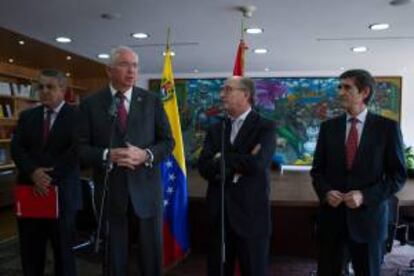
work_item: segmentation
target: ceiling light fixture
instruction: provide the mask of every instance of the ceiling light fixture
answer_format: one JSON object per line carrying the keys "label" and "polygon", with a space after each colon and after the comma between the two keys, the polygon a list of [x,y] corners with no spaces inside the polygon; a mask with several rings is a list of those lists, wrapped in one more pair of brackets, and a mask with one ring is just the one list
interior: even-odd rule
{"label": "ceiling light fixture", "polygon": [[109,59],[110,58],[109,54],[103,53],[101,53],[96,56],[100,59]]}
{"label": "ceiling light fixture", "polygon": [[254,48],[254,53],[257,54],[264,54],[268,53],[268,50],[264,48],[256,48],[255,50]]}
{"label": "ceiling light fixture", "polygon": [[357,46],[359,47],[355,47],[351,48],[352,51],[356,53],[358,53],[367,52],[368,50],[368,48],[364,46]]}
{"label": "ceiling light fixture", "polygon": [[387,23],[375,23],[370,25],[369,24],[369,28],[372,30],[376,31],[385,30],[389,28],[391,26]]}
{"label": "ceiling light fixture", "polygon": [[8,60],[9,63],[14,63],[14,59],[11,58],[9,59]]}
{"label": "ceiling light fixture", "polygon": [[145,39],[149,37],[149,35],[145,33],[132,33],[131,36],[138,39]]}
{"label": "ceiling light fixture", "polygon": [[251,34],[259,34],[263,33],[263,29],[261,28],[248,28],[244,31],[246,31],[246,33]]}
{"label": "ceiling light fixture", "polygon": [[194,69],[193,71],[194,73],[198,73],[200,71],[198,69]]}
{"label": "ceiling light fixture", "polygon": [[68,60],[68,61],[72,59],[72,58],[69,54],[67,57],[66,55],[66,60]]}
{"label": "ceiling light fixture", "polygon": [[56,37],[55,40],[60,43],[68,43],[72,42],[72,39],[68,37]]}
{"label": "ceiling light fixture", "polygon": [[[173,51],[169,52],[171,53],[171,56],[175,56],[175,52]],[[167,55],[166,54],[166,52],[163,52],[163,56]]]}
{"label": "ceiling light fixture", "polygon": [[269,72],[270,70],[267,66],[264,70],[264,71]]}
{"label": "ceiling light fixture", "polygon": [[70,72],[67,72],[66,75],[66,77],[70,77],[71,76]]}
{"label": "ceiling light fixture", "polygon": [[24,40],[20,40],[18,41],[19,45],[25,45],[25,41]]}

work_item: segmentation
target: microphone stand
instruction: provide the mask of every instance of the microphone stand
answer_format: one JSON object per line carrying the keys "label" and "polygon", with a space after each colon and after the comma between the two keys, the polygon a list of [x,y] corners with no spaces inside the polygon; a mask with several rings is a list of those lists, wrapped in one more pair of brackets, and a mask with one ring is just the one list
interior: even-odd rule
{"label": "microphone stand", "polygon": [[[115,131],[116,123],[118,119],[118,108],[120,102],[117,97],[114,97],[113,101],[115,101],[111,106],[111,108],[108,113],[111,115],[112,119],[111,124],[109,141],[108,146],[108,152],[106,158],[105,166],[104,185],[103,191],[101,197],[101,202],[99,212],[97,231],[97,237],[95,243],[94,252],[97,253],[99,252],[100,237],[101,235],[103,218],[104,214],[104,208],[106,205],[106,196],[108,192],[109,182],[109,173],[112,167],[112,163],[110,160],[110,155],[111,149],[113,145],[113,140]],[[105,245],[103,267],[103,275],[109,275],[108,269],[109,259],[109,225],[106,216],[105,223],[106,221],[104,236],[104,241]]]}
{"label": "microphone stand", "polygon": [[221,148],[220,171],[221,178],[220,195],[221,202],[220,227],[220,276],[224,276],[224,267],[226,259],[225,248],[225,197],[224,199],[225,193],[226,172],[225,155],[226,122],[226,118],[222,121],[221,136]]}

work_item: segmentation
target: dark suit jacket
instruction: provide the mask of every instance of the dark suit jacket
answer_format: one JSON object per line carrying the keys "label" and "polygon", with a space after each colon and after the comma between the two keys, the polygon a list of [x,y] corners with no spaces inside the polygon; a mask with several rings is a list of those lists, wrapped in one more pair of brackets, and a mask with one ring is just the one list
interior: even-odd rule
{"label": "dark suit jacket", "polygon": [[[328,235],[340,231],[341,221],[345,221],[350,235],[357,242],[384,241],[387,235],[388,212],[387,199],[403,187],[406,177],[406,171],[401,132],[396,122],[368,112],[357,153],[351,170],[347,172],[346,165],[345,143],[346,127],[346,119],[345,115],[326,121],[321,126],[311,173],[314,188],[321,202],[321,210],[320,225],[321,235]],[[345,208],[342,203],[339,208],[332,208],[326,202],[326,193],[331,190],[338,190],[342,192],[347,192],[351,190],[361,190],[364,198],[363,204],[360,208],[354,209]]]}
{"label": "dark suit jacket", "polygon": [[60,210],[65,211],[69,211],[78,210],[81,206],[81,192],[80,177],[76,146],[77,144],[76,139],[77,135],[76,123],[78,121],[76,108],[64,103],[50,131],[47,143],[44,146],[43,136],[44,107],[40,106],[24,111],[20,114],[18,125],[12,139],[11,150],[12,157],[18,169],[18,183],[25,184],[33,184],[30,176],[37,167],[53,167],[54,169],[51,174],[53,178],[53,184],[58,186],[59,194]]}
{"label": "dark suit jacket", "polygon": [[[275,130],[274,125],[271,121],[261,118],[255,111],[251,111],[245,120],[232,146],[230,142],[230,136],[231,126],[230,122],[226,122],[225,140],[226,174],[225,205],[227,216],[230,224],[237,233],[244,237],[254,237],[270,235],[270,205],[269,198],[270,188],[269,168],[275,148]],[[219,219],[220,193],[220,162],[218,158],[214,158],[216,154],[221,151],[221,140],[222,122],[211,127],[207,134],[202,152],[199,159],[198,166],[200,174],[208,181],[207,200],[210,223],[217,224]],[[242,175],[236,183],[232,183],[233,177],[236,172]],[[261,147],[257,154],[250,153],[258,143]]]}
{"label": "dark suit jacket", "polygon": [[[154,156],[153,167],[148,167],[143,165],[135,170],[126,169],[115,167],[111,170],[107,203],[109,214],[120,215],[127,211],[128,198],[130,198],[136,214],[142,218],[147,218],[161,214],[162,206],[162,188],[158,163],[171,153],[174,143],[167,118],[161,102],[155,93],[151,93],[134,86],[128,116],[126,135],[122,135],[118,128],[115,127],[113,147],[124,147],[126,142],[141,148],[149,148]],[[84,164],[94,168],[93,176],[98,190],[98,200],[103,184],[105,170],[103,159],[103,150],[109,147],[112,119],[111,111],[113,98],[109,87],[85,99],[80,105],[82,121],[80,131],[80,157]]]}

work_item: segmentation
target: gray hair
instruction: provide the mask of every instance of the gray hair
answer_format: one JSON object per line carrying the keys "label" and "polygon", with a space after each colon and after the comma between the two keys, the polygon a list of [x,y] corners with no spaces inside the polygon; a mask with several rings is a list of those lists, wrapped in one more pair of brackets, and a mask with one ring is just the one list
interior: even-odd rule
{"label": "gray hair", "polygon": [[119,46],[115,48],[113,48],[110,52],[110,57],[108,62],[108,66],[112,66],[115,65],[119,55],[123,52],[131,52],[135,54],[138,63],[138,55],[132,48],[125,46]]}
{"label": "gray hair", "polygon": [[40,76],[43,76],[53,78],[57,80],[61,88],[66,89],[66,88],[68,84],[68,80],[65,74],[62,72],[58,70],[52,69],[45,69],[40,71]]}
{"label": "gray hair", "polygon": [[255,86],[254,82],[251,78],[240,76],[233,76],[231,77],[230,77],[226,80],[235,80],[239,82],[240,88],[247,92],[249,95],[250,96],[249,101],[252,106],[254,105],[255,90]]}

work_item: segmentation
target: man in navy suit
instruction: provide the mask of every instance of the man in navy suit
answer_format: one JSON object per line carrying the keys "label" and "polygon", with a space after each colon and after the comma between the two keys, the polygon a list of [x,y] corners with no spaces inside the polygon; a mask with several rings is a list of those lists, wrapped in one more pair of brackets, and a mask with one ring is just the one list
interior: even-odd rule
{"label": "man in navy suit", "polygon": [[[229,117],[224,122],[211,126],[206,136],[203,149],[199,159],[198,166],[201,175],[208,181],[207,204],[209,218],[209,229],[208,276],[215,276],[220,275],[220,254],[220,207],[221,203],[220,190],[221,181],[220,172],[220,158],[224,151],[226,173],[224,198],[225,218],[225,253],[226,261],[224,265],[225,275],[234,275],[235,261],[238,260],[242,275],[261,276],[268,275],[268,252],[271,229],[270,216],[269,186],[270,177],[269,172],[271,161],[275,148],[275,127],[273,122],[263,118],[252,109],[255,90],[254,83],[251,79],[237,76],[227,79],[220,94],[223,106]],[[224,148],[222,148],[221,141],[224,132]]]}
{"label": "man in navy suit", "polygon": [[322,122],[311,172],[314,188],[320,200],[318,276],[340,276],[348,253],[351,259],[356,276],[380,276],[380,266],[383,253],[384,243],[387,237],[388,210],[387,199],[402,188],[406,179],[406,169],[404,157],[402,136],[397,122],[372,113],[367,110],[367,105],[374,92],[375,83],[373,77],[366,70],[349,70],[340,75],[339,94],[341,103],[346,113],[338,117]]}
{"label": "man in navy suit", "polygon": [[[96,184],[99,201],[102,193],[106,168],[105,163],[110,163],[109,184],[105,206],[109,228],[109,275],[127,276],[129,254],[128,250],[131,237],[135,236],[138,241],[138,258],[132,262],[137,265],[141,276],[161,276],[162,270],[162,216],[163,204],[162,189],[159,163],[172,152],[174,143],[167,118],[162,104],[157,95],[135,86],[138,74],[138,56],[133,50],[127,47],[118,47],[112,51],[110,61],[107,67],[107,73],[111,82],[107,87],[85,99],[80,106],[82,119],[80,131],[80,156],[85,165],[91,166],[94,171],[93,177]],[[129,224],[136,225],[138,229],[130,228]],[[111,131],[113,123],[115,127]]]}
{"label": "man in navy suit", "polygon": [[79,167],[77,157],[76,124],[77,120],[75,108],[65,103],[64,96],[67,85],[67,79],[63,73],[55,70],[43,70],[40,75],[38,86],[40,106],[23,111],[20,115],[17,127],[11,143],[11,153],[18,170],[18,183],[32,185],[34,194],[40,197],[49,194],[51,185],[58,185],[59,215],[58,219],[22,218],[18,219],[18,224],[20,243],[20,251],[24,275],[41,276],[44,272],[47,240],[51,241],[54,255],[55,267],[55,275],[65,275],[72,276],[76,275],[75,257],[72,251],[72,241],[76,212],[81,206],[81,192]]}

